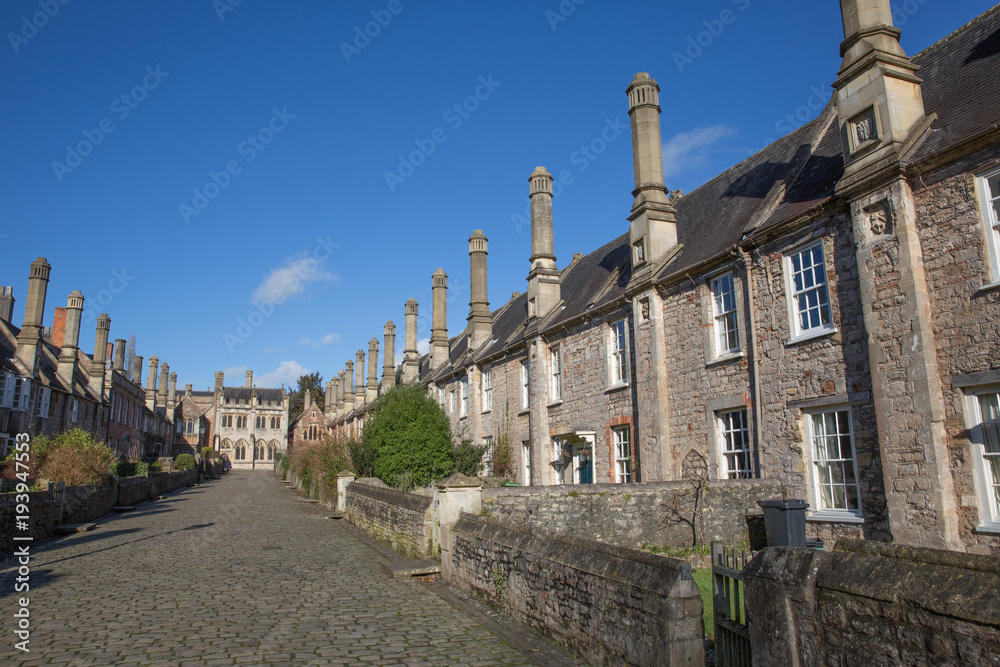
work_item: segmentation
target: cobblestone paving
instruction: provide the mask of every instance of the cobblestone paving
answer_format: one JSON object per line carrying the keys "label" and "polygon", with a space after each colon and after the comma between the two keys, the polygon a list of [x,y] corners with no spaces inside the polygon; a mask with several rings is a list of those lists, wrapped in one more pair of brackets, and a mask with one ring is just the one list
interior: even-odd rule
{"label": "cobblestone paving", "polygon": [[142,665],[171,667],[193,665],[531,665],[527,657],[442,600],[420,582],[393,579],[380,569],[381,557],[310,504],[301,502],[268,472],[234,472],[220,480],[211,481],[103,522],[93,531],[34,546],[30,579],[30,654],[14,651],[13,615],[17,602],[10,560],[0,577],[3,636],[0,664],[85,666],[90,665]]}

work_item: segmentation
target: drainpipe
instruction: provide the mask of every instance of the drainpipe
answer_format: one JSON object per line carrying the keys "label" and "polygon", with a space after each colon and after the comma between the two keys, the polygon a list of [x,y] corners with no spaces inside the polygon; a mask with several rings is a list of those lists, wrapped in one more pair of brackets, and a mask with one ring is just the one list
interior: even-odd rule
{"label": "drainpipe", "polygon": [[742,246],[738,246],[739,255],[745,270],[746,280],[746,299],[748,307],[748,324],[753,367],[753,393],[754,429],[757,446],[756,469],[761,478],[765,477],[760,463],[761,451],[764,447],[762,436],[762,423],[760,391],[759,353],[756,322],[754,306],[755,300],[752,271],[752,260],[750,256]]}

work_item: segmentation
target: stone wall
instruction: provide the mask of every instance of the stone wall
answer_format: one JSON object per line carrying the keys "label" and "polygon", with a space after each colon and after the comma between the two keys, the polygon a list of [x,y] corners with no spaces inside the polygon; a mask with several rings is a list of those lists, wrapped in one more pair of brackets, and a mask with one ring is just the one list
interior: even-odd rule
{"label": "stone wall", "polygon": [[347,488],[345,515],[350,522],[368,534],[385,543],[399,553],[410,558],[419,559],[431,556],[435,551],[433,540],[433,497],[403,492],[375,484],[372,480],[354,481]]}
{"label": "stone wall", "polygon": [[13,540],[14,535],[30,536],[35,540],[43,539],[51,535],[54,527],[59,521],[59,506],[50,493],[45,491],[28,492],[28,531],[16,530],[16,517],[21,515],[17,510],[18,501],[17,496],[23,494],[9,493],[0,494],[0,553],[12,551],[18,543]]}
{"label": "stone wall", "polygon": [[147,500],[149,496],[149,491],[150,485],[148,476],[133,476],[135,477],[119,478],[117,482],[117,494],[116,505],[131,506]]}
{"label": "stone wall", "polygon": [[592,665],[704,665],[702,602],[689,567],[684,562],[589,541],[558,537],[535,530],[520,532],[501,525],[498,521],[463,513],[451,532],[451,584],[483,600],[496,604],[519,622],[538,630]]}
{"label": "stone wall", "polygon": [[768,665],[813,664],[906,665],[971,665],[994,664],[1000,652],[1000,558],[855,540],[841,540],[832,552],[785,548],[766,549],[755,556],[745,570],[747,608],[755,664]]}
{"label": "stone wall", "polygon": [[189,470],[166,473],[154,473],[149,475],[149,496],[152,498],[175,491],[185,486],[193,486],[197,481],[197,472],[195,468]]}
{"label": "stone wall", "polygon": [[722,480],[708,483],[704,490],[699,517],[694,514],[695,486],[686,482],[662,482],[639,484],[613,484],[493,488],[483,490],[483,508],[493,517],[516,529],[537,527],[563,535],[594,540],[630,548],[651,546],[689,549],[693,544],[692,519],[696,525],[700,545],[716,540],[735,546],[751,540],[751,531],[762,523],[761,512],[755,501],[781,497],[782,483],[772,480]]}
{"label": "stone wall", "polygon": [[92,521],[111,512],[114,505],[115,496],[113,483],[109,483],[103,486],[93,487],[88,485],[72,486],[66,486],[62,495],[63,510],[62,523],[83,523]]}

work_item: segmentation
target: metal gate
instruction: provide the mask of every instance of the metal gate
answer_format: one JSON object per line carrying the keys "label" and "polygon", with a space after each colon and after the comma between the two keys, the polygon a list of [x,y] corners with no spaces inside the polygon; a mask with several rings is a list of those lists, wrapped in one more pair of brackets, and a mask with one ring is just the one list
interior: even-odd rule
{"label": "metal gate", "polygon": [[718,542],[713,542],[711,546],[712,557],[713,585],[713,611],[715,630],[716,667],[750,667],[752,663],[751,645],[749,636],[743,575],[743,570],[752,557],[754,552],[740,548],[725,546]]}

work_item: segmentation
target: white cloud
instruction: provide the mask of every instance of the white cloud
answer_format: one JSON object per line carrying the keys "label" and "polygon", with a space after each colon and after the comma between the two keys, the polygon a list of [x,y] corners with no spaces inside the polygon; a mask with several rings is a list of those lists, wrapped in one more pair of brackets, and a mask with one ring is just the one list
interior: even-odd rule
{"label": "white cloud", "polygon": [[318,348],[327,345],[340,341],[341,337],[339,333],[329,333],[314,341],[310,338],[306,337],[298,341],[298,346],[309,346],[314,348]]}
{"label": "white cloud", "polygon": [[420,338],[417,343],[417,350],[421,355],[426,354],[430,351],[430,338]]}
{"label": "white cloud", "polygon": [[319,260],[304,251],[298,256],[288,259],[284,265],[273,269],[257,288],[252,297],[252,301],[257,303],[267,301],[279,303],[291,296],[298,294],[304,291],[308,283],[319,281],[337,281],[337,276],[322,269],[323,261]]}
{"label": "white cloud", "polygon": [[665,178],[704,166],[713,154],[721,151],[715,146],[720,140],[737,136],[738,132],[734,127],[723,124],[696,128],[688,132],[680,132],[664,142],[662,149],[664,174]]}
{"label": "white cloud", "polygon": [[259,379],[255,379],[255,384],[259,387],[267,387],[274,388],[284,385],[287,387],[296,385],[298,378],[302,375],[310,373],[310,371],[295,361],[282,361],[276,369],[260,376]]}

